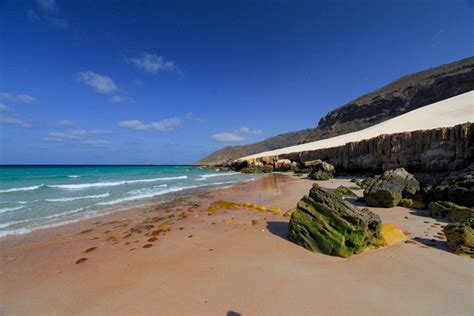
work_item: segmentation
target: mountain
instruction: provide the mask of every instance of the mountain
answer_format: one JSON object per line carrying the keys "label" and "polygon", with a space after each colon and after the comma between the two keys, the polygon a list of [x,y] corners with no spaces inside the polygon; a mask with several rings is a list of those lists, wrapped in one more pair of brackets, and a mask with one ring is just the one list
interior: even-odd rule
{"label": "mountain", "polygon": [[338,107],[321,118],[317,127],[283,134],[256,143],[240,146],[227,146],[198,161],[197,164],[216,164],[252,154],[319,140],[357,131],[426,105],[455,96],[474,89],[474,56],[465,59],[402,77],[370,93],[364,95],[344,105]]}

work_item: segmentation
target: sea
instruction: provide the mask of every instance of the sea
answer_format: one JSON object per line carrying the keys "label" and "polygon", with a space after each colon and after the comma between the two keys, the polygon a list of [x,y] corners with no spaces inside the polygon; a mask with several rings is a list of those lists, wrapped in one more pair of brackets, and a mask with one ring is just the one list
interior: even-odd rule
{"label": "sea", "polygon": [[163,202],[172,198],[174,194],[184,194],[202,190],[217,188],[254,180],[256,175],[206,170],[199,166],[92,166],[71,166],[0,166],[0,238],[10,235],[28,233],[34,230],[62,225],[128,208]]}

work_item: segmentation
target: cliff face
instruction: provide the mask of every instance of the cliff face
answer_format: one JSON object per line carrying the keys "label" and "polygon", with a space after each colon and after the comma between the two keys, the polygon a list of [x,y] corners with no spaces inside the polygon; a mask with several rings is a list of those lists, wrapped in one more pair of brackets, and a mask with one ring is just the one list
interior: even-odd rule
{"label": "cliff face", "polygon": [[321,159],[334,165],[338,171],[359,172],[376,172],[403,167],[412,172],[442,172],[462,169],[474,162],[474,123],[466,123],[449,128],[442,128],[393,134],[381,135],[373,138],[336,147],[276,156],[258,158],[256,162],[250,160],[250,164],[260,163],[267,164],[273,164],[280,159],[289,159],[293,161],[303,163],[310,160]]}
{"label": "cliff face", "polygon": [[228,146],[200,160],[197,164],[214,164],[261,152],[324,139],[360,130],[423,106],[473,90],[474,84],[474,56],[459,61],[403,77],[371,93],[365,95],[347,104],[337,108],[321,118],[317,128],[284,134],[270,138],[258,143],[240,146]]}

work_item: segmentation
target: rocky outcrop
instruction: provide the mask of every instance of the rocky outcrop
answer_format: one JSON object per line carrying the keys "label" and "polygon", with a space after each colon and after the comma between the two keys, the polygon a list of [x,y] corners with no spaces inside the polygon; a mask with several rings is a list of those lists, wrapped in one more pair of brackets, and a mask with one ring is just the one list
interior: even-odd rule
{"label": "rocky outcrop", "polygon": [[447,239],[447,244],[456,254],[469,256],[474,259],[474,220],[470,220],[462,223],[455,223],[447,225],[444,229],[444,233]]}
{"label": "rocky outcrop", "polygon": [[430,202],[427,208],[431,211],[431,216],[438,219],[446,219],[452,222],[465,222],[470,220],[474,220],[474,208],[464,207],[448,201],[439,201],[435,202]]}
{"label": "rocky outcrop", "polygon": [[[452,127],[382,135],[369,139],[357,142],[352,142],[341,146],[310,151],[292,153],[253,159],[258,161],[272,163],[280,159],[287,159],[303,164],[308,161],[322,160],[333,165],[339,172],[366,172],[373,173],[401,167],[414,172],[444,172],[466,168],[474,159],[474,123],[466,123]],[[466,185],[470,185],[470,179]]]}
{"label": "rocky outcrop", "polygon": [[280,159],[276,161],[274,167],[276,171],[289,171],[292,166],[292,161],[288,159]]}
{"label": "rocky outcrop", "polygon": [[[474,56],[459,61],[403,77],[373,92],[363,96],[331,111],[320,120],[317,128],[311,128],[295,132],[282,134],[257,143],[240,146],[228,146],[207,156],[196,163],[201,164],[214,164],[258,153],[328,138],[360,130],[423,106],[470,91],[474,85]],[[324,160],[328,159],[321,157],[316,157]]]}
{"label": "rocky outcrop", "polygon": [[361,210],[342,200],[332,193],[322,189],[314,184],[308,196],[304,196],[297,204],[297,209],[291,216],[289,227],[289,240],[304,247],[309,250],[334,256],[347,257],[364,251],[368,247],[377,246],[381,243],[380,234],[381,219],[378,216],[367,209]]}
{"label": "rocky outcrop", "polygon": [[451,201],[455,203],[469,207],[474,207],[474,170],[474,166],[470,164],[470,168],[462,175],[453,178],[440,181],[439,183],[431,187],[425,191],[424,197],[426,201]]}
{"label": "rocky outcrop", "polygon": [[334,177],[335,170],[334,166],[330,164],[320,160],[316,160],[318,161],[315,161],[311,164],[312,168],[311,172],[309,173],[308,177],[314,180],[328,180]]}
{"label": "rocky outcrop", "polygon": [[364,199],[369,206],[389,207],[393,207],[399,204],[403,197],[413,197],[420,188],[417,180],[403,168],[398,168],[398,169],[386,171],[383,175],[375,177],[373,182],[364,190]]}

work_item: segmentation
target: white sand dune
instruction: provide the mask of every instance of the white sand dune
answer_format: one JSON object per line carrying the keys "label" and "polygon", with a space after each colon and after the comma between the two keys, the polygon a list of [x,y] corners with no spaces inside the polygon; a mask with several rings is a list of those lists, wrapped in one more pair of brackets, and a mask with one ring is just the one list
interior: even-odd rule
{"label": "white sand dune", "polygon": [[384,134],[389,134],[446,127],[450,127],[467,122],[474,122],[474,90],[469,92],[447,99],[425,106],[409,112],[362,130],[322,140],[260,153],[240,158],[240,160],[251,159],[262,157],[279,155],[283,154],[329,148],[344,145],[349,142],[354,142],[372,138]]}

